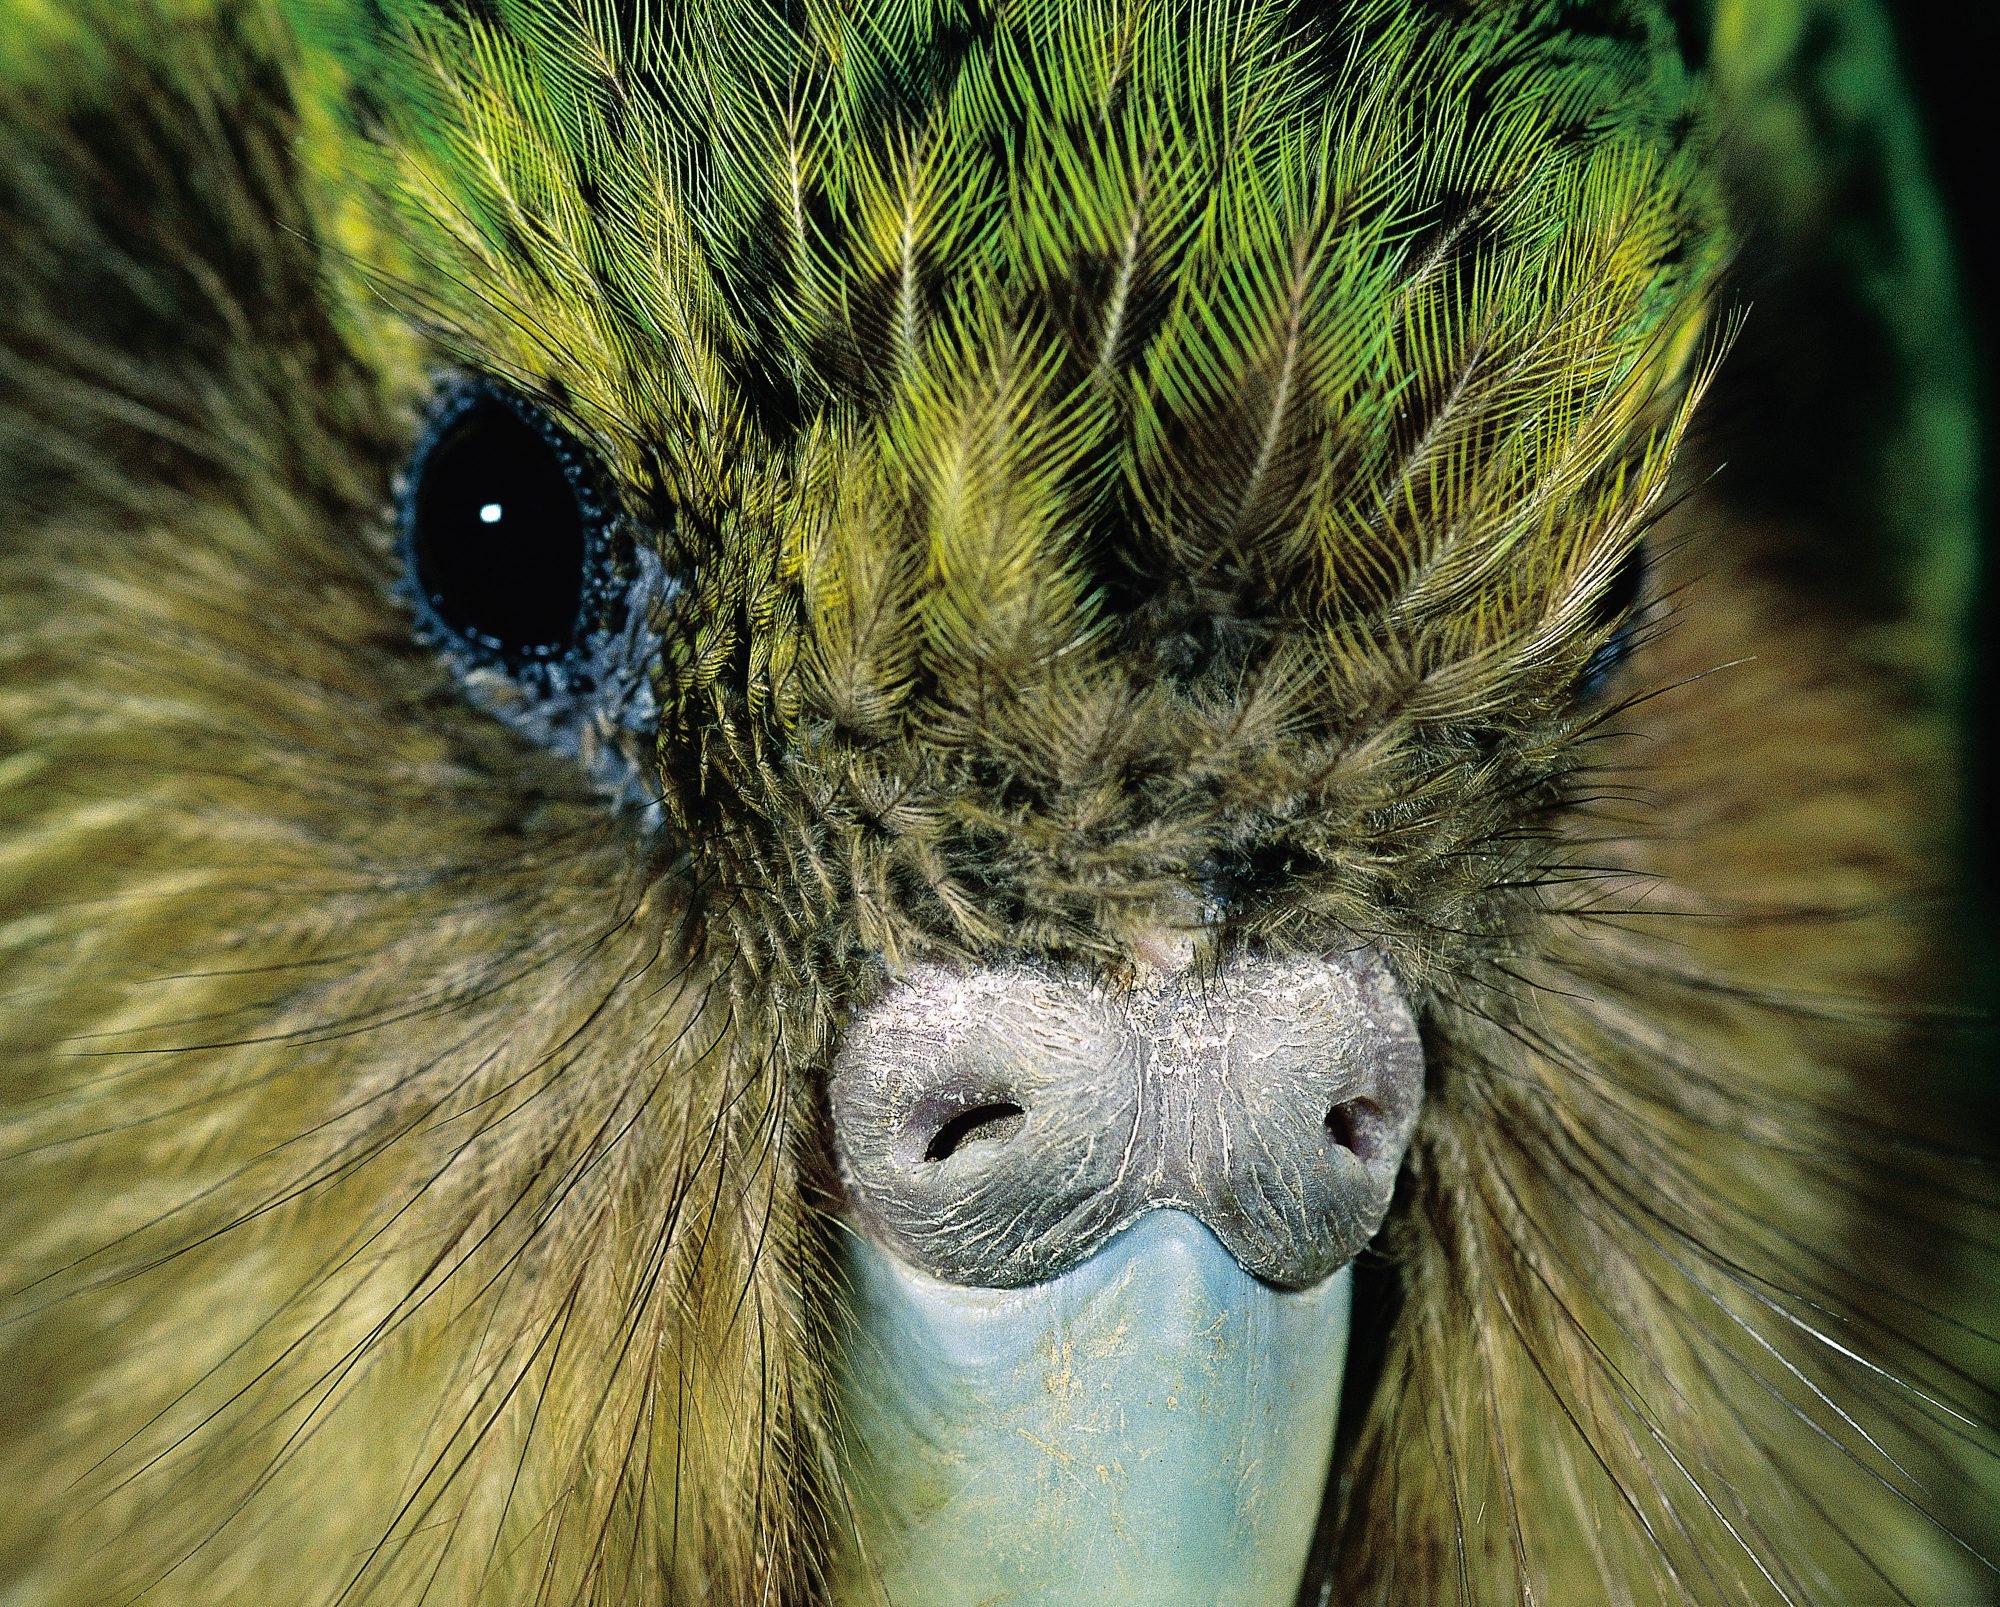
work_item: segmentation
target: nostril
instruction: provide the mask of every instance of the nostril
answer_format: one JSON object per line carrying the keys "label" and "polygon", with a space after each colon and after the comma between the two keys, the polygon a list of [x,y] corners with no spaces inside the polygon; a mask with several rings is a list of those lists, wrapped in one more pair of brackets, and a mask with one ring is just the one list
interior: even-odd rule
{"label": "nostril", "polygon": [[1010,1101],[998,1100],[960,1110],[939,1126],[923,1149],[922,1158],[925,1162],[940,1162],[948,1159],[965,1147],[975,1143],[1004,1141],[1020,1128],[1025,1118],[1024,1108]]}
{"label": "nostril", "polygon": [[1381,1112],[1373,1101],[1363,1098],[1336,1103],[1328,1111],[1324,1119],[1325,1128],[1334,1144],[1349,1151],[1365,1164],[1376,1152]]}

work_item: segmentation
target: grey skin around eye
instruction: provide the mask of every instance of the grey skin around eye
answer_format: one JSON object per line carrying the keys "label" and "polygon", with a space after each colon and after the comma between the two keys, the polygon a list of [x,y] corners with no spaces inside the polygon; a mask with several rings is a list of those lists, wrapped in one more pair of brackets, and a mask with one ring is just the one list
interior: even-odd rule
{"label": "grey skin around eye", "polygon": [[1249,1273],[1280,1288],[1304,1288],[1325,1279],[1362,1249],[1383,1221],[1422,1100],[1423,1058],[1413,1013],[1379,955],[1357,952],[1281,959],[1236,955],[1213,974],[1178,973],[1114,993],[1051,967],[1021,964],[961,972],[930,965],[911,970],[853,1022],[834,1069],[830,1092],[836,1146],[852,1204],[863,1225],[915,1266],[949,1282],[1001,1289],[1059,1277],[1149,1210],[1179,1208],[1203,1223]]}

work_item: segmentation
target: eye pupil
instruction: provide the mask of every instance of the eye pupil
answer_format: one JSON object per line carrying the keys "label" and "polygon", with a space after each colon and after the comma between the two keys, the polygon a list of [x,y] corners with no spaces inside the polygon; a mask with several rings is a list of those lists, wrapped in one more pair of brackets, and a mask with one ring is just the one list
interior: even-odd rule
{"label": "eye pupil", "polygon": [[509,658],[541,658],[563,653],[576,641],[592,515],[578,450],[527,403],[483,385],[471,385],[447,398],[413,463],[404,506],[405,533],[417,586],[439,623],[471,644]]}
{"label": "eye pupil", "polygon": [[1643,542],[1629,553],[1595,605],[1594,614],[1599,628],[1611,627],[1611,637],[1597,650],[1586,667],[1580,689],[1585,698],[1600,695],[1631,652],[1636,626],[1636,614],[1645,590],[1648,563]]}

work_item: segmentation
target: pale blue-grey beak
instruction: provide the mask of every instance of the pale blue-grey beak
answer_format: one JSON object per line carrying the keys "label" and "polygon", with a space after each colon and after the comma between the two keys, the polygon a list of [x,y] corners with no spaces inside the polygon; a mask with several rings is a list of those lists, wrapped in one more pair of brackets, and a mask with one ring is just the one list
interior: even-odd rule
{"label": "pale blue-grey beak", "polygon": [[842,1398],[851,1431],[856,1528],[836,1597],[841,1602],[967,1607],[996,1602],[1088,1604],[1193,1603],[1248,1607],[1290,1602],[1297,1590],[1325,1483],[1344,1369],[1351,1274],[1343,1270],[1304,1291],[1281,1291],[1251,1279],[1203,1225],[1178,1210],[1149,1213],[1063,1277],[1015,1290],[944,1285],[862,1239],[851,1251],[859,1342],[850,1355]]}
{"label": "pale blue-grey beak", "polygon": [[1381,1224],[1422,1098],[1422,1057],[1413,1016],[1387,967],[1368,950],[1326,958],[1239,961],[1203,976],[1161,976],[1117,994],[1043,966],[909,973],[854,1022],[835,1068],[830,1102],[851,1217],[842,1243],[852,1302],[839,1379],[849,1487],[834,1595],[841,1607],[1131,1603],[1286,1607],[1296,1596],[1324,1493],[1347,1354],[1351,1260]]}

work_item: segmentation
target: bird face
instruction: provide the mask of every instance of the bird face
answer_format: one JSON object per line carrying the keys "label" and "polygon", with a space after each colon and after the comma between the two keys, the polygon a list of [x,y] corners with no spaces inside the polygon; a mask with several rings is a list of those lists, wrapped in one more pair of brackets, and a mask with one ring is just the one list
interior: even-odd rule
{"label": "bird face", "polygon": [[[428,160],[398,142],[388,181],[430,220],[403,238],[462,351],[402,495],[415,612],[465,685],[527,733],[610,765],[701,890],[683,906],[740,1002],[727,1049],[815,1092],[801,1146],[846,1232],[836,1259],[861,1295],[831,1366],[861,1477],[843,1595],[936,1598],[943,1569],[968,1602],[1107,1572],[1141,1596],[1214,1569],[1216,1599],[1275,1600],[1294,1586],[1316,1521],[1345,1347],[1323,1284],[1375,1235],[1414,1125],[1425,1071],[1407,986],[1475,969],[1535,912],[1578,736],[1603,712],[1587,683],[1632,603],[1614,596],[1664,482],[1715,248],[1673,72],[1579,37],[1531,56],[1492,26],[1441,29],[1393,8],[1341,26],[1268,16],[1098,15],[1032,6],[1013,19],[749,18],[739,38],[610,39],[596,104],[566,101],[549,54],[505,26],[433,27],[455,144]],[[1093,1278],[1108,1240],[1158,1209],[1199,1221],[1206,1299],[1125,1287],[1090,1312],[960,1294]],[[1182,1445],[1140,1403],[1195,1384],[1118,1342],[1146,1301],[1174,1311],[1156,1349],[1180,1357],[1225,1313],[1295,1310],[1236,1340],[1243,1396]],[[1012,1392],[1048,1399],[1031,1361],[1011,1386],[988,1346],[1004,1330],[1013,1356],[1102,1352],[1121,1426],[1018,1422]],[[1049,1464],[1081,1447],[1112,1497],[1094,1517],[1045,1494]],[[1298,1386],[1318,1427],[1253,1433],[1258,1397]],[[580,189],[533,120],[567,106],[558,141],[606,155]],[[1617,94],[1646,97],[1614,134],[1586,132],[1579,107]],[[493,568],[521,520],[558,575]],[[1283,1521],[1244,1523],[1256,1470],[1286,1490]],[[1270,1353],[1290,1327],[1315,1363],[1293,1387]],[[545,492],[495,490],[503,466],[543,461]],[[551,546],[542,504],[571,504],[581,537]],[[398,104],[440,68],[391,59]]]}
{"label": "bird face", "polygon": [[[1506,4],[558,7],[500,2],[260,8],[159,30],[93,16],[65,50],[129,65],[144,94],[98,111],[31,95],[8,191],[50,260],[90,260],[91,335],[47,272],[12,327],[53,421],[16,476],[37,544],[7,571],[14,997],[16,1200],[21,1469],[92,1491],[91,1518],[10,1543],[30,1601],[152,1591],[174,1599],[785,1601],[1434,1599],[1501,1588],[1650,1601],[1701,1577],[1732,1601],[1850,1577],[1809,1490],[1861,1491],[1892,1549],[1931,1565],[1899,1472],[1932,1396],[1868,1389],[1921,1345],[1890,1334],[1878,1365],[1802,1313],[1843,1288],[1869,1133],[1842,1101],[1890,1029],[1799,1001],[1900,988],[1924,939],[1878,909],[1920,879],[1925,813],[1891,766],[1836,740],[1892,705],[1868,677],[1825,673],[1837,632],[1746,571],[1696,617],[1673,599],[1754,530],[1662,515],[1713,354],[1726,227],[1703,88],[1654,6]],[[1359,1378],[1345,1382],[1353,1258],[1375,1241]],[[1776,630],[1791,648],[1715,691],[1697,679]],[[1831,896],[1879,913],[1774,937],[1772,923]]]}

